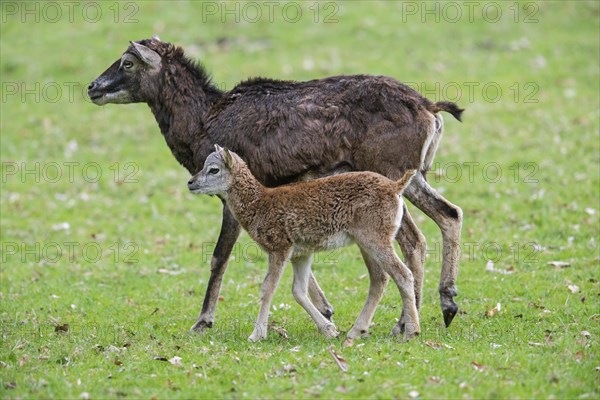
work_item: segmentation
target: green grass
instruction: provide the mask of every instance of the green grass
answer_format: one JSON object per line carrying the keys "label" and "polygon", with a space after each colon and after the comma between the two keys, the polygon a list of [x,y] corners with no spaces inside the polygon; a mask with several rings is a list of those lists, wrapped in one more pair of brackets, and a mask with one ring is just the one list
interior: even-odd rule
{"label": "green grass", "polygon": [[[455,16],[438,4],[441,16],[419,14],[434,3],[366,2],[322,3],[316,24],[313,2],[302,3],[303,12],[297,23],[286,22],[279,4],[270,23],[266,6],[258,23],[248,22],[255,14],[210,16],[202,2],[177,2],[103,3],[100,19],[89,8],[86,22],[79,2],[70,23],[67,5],[57,1],[63,13],[57,22],[42,3],[1,3],[1,235],[2,253],[0,381],[1,398],[181,398],[204,397],[247,398],[367,397],[372,398],[593,398],[599,397],[600,278],[599,273],[599,8],[597,2],[524,2],[516,9],[513,2],[499,2],[503,17],[495,23],[495,11],[479,3],[470,19],[468,5],[457,3],[463,15],[455,24],[446,20]],[[82,94],[86,86],[122,53],[129,42],[156,34],[185,48],[189,55],[204,62],[223,89],[253,75],[302,80],[336,74],[367,73],[388,75],[413,84],[434,101],[449,96],[467,109],[463,125],[446,116],[446,131],[429,181],[465,211],[458,301],[462,311],[447,331],[443,326],[437,293],[441,256],[441,237],[435,225],[414,208],[413,214],[429,242],[420,338],[405,344],[388,335],[400,311],[400,296],[391,284],[376,314],[371,337],[344,348],[342,339],[326,342],[291,296],[291,267],[286,272],[274,301],[271,321],[288,332],[287,340],[274,331],[264,343],[247,343],[258,308],[259,287],[266,269],[266,256],[244,235],[237,246],[224,280],[214,328],[202,336],[187,334],[199,311],[209,275],[209,258],[220,227],[219,201],[188,194],[185,183],[189,177],[171,155],[146,105],[94,107]],[[337,311],[333,319],[341,330],[349,331],[367,293],[368,280],[357,248],[348,248],[320,256],[313,269]],[[348,372],[340,371],[328,351],[330,346],[348,362]],[[497,269],[512,269],[512,275],[485,271],[489,258]],[[179,366],[156,358],[181,357]],[[326,14],[334,11],[337,22],[323,23]],[[570,263],[564,269],[547,264],[552,260]],[[499,303],[502,309],[491,317],[485,315]],[[454,180],[457,164],[463,175]]]}

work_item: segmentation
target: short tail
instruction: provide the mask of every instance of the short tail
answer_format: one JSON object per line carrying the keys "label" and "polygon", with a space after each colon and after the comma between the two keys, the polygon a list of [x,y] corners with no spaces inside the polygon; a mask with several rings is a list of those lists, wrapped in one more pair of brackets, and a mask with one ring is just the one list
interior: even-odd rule
{"label": "short tail", "polygon": [[396,180],[395,184],[396,191],[400,196],[404,191],[409,185],[413,177],[417,172],[416,168],[415,169],[407,170],[401,178],[397,181]]}
{"label": "short tail", "polygon": [[442,101],[435,103],[430,107],[429,106],[429,111],[436,113],[442,111],[446,111],[452,115],[458,120],[462,122],[462,114],[465,110],[458,107],[456,103],[446,101]]}

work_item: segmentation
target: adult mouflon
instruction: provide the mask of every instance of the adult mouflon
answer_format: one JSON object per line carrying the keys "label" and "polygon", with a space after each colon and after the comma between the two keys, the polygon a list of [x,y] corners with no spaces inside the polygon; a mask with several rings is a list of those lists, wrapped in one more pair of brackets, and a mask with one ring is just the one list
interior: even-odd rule
{"label": "adult mouflon", "polygon": [[[173,155],[192,175],[199,171],[216,143],[228,147],[246,160],[252,172],[261,183],[271,186],[349,171],[375,171],[393,180],[399,179],[409,168],[419,170],[403,195],[437,223],[442,233],[443,257],[439,289],[441,306],[446,327],[450,324],[458,309],[455,302],[462,214],[461,209],[444,198],[425,181],[425,173],[431,167],[443,130],[442,110],[459,119],[463,110],[449,102],[431,102],[411,88],[390,77],[365,75],[337,76],[301,82],[255,78],[242,82],[227,92],[218,90],[203,67],[189,60],[181,48],[154,38],[131,43],[122,56],[116,61],[89,86],[88,94],[95,104],[144,102],[149,106]],[[221,284],[230,254],[240,232],[240,227],[224,203],[222,227],[211,263],[211,273],[201,313],[192,329],[199,332],[212,325]],[[405,208],[397,240],[414,277],[417,306],[420,306],[426,245],[425,239]],[[329,319],[334,311],[312,275],[308,286],[311,298],[321,313]]]}

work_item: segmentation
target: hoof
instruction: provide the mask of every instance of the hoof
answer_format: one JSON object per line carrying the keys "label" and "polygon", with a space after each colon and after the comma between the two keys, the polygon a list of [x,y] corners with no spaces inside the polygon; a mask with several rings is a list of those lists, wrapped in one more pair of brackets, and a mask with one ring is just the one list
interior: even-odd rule
{"label": "hoof", "polygon": [[362,329],[358,329],[352,328],[348,334],[347,333],[347,338],[351,339],[362,338],[367,338],[371,336],[368,330]]}
{"label": "hoof", "polygon": [[403,323],[399,321],[392,330],[391,334],[394,336],[403,336],[405,340],[409,340],[414,338],[420,334],[420,328],[419,324],[411,323]]}
{"label": "hoof", "polygon": [[334,313],[334,310],[331,308],[327,308],[327,309],[321,312],[321,313],[327,320],[331,321],[332,317]]}
{"label": "hoof", "polygon": [[458,312],[458,306],[455,304],[452,305],[447,307],[443,309],[443,314],[444,322],[447,329],[451,323]]}
{"label": "hoof", "polygon": [[200,320],[199,320],[190,328],[190,332],[201,334],[207,329],[212,328],[213,323]]}
{"label": "hoof", "polygon": [[333,339],[338,338],[340,334],[337,330],[336,326],[333,324],[329,324],[321,330],[322,334],[328,339]]}
{"label": "hoof", "polygon": [[411,333],[406,333],[405,335],[405,339],[406,341],[411,340],[419,336],[420,332],[421,331],[414,331]]}
{"label": "hoof", "polygon": [[248,341],[251,342],[257,342],[266,339],[267,336],[266,333],[263,333],[255,331],[248,337]]}
{"label": "hoof", "polygon": [[252,334],[248,337],[248,341],[251,342],[257,342],[266,339],[268,335],[268,329],[265,325],[261,325],[257,323],[254,327]]}

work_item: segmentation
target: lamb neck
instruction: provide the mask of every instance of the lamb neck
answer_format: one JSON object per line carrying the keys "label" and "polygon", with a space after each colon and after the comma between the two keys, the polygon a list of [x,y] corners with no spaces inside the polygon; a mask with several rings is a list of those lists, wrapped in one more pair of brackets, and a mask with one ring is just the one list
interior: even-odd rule
{"label": "lamb neck", "polygon": [[237,171],[234,175],[232,183],[227,192],[227,204],[237,220],[247,230],[260,216],[259,211],[261,200],[263,200],[267,190],[250,172],[246,167],[243,170]]}

